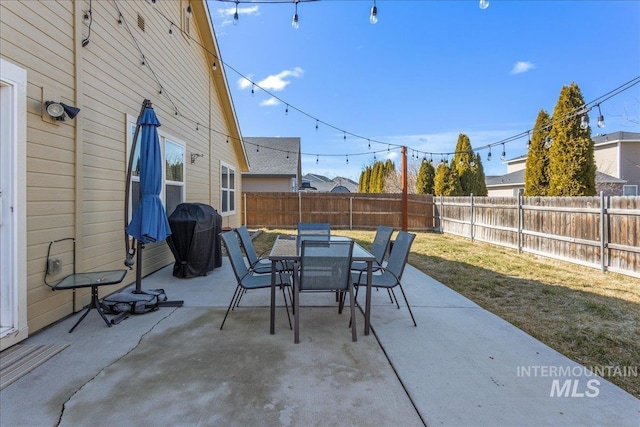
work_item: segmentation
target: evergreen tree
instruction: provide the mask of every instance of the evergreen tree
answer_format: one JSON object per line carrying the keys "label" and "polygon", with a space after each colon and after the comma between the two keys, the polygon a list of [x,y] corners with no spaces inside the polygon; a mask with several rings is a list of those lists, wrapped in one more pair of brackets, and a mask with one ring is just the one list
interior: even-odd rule
{"label": "evergreen tree", "polygon": [[467,135],[460,134],[457,142],[454,156],[450,167],[456,169],[459,178],[462,195],[468,195],[472,194],[480,196],[486,196],[487,192],[483,167],[479,155],[475,154],[471,145],[470,140]]}
{"label": "evergreen tree", "polygon": [[416,194],[434,194],[434,187],[435,169],[430,161],[427,161],[426,158],[422,160],[418,174],[416,184]]}
{"label": "evergreen tree", "polygon": [[[459,134],[459,135],[451,165],[451,168],[456,170],[460,183],[463,195],[469,195],[472,193],[471,189],[475,186],[474,180],[476,179],[475,166],[475,156],[468,136],[464,134]],[[473,162],[474,166],[470,166]]]}
{"label": "evergreen tree", "polygon": [[546,196],[549,189],[549,150],[545,145],[547,139],[550,133],[550,129],[551,119],[545,110],[540,110],[537,117],[531,138],[526,161],[524,196]]}
{"label": "evergreen tree", "polygon": [[435,168],[434,187],[434,194],[437,196],[441,196],[445,195],[446,190],[447,186],[449,169],[446,163],[442,162]]}
{"label": "evergreen tree", "polygon": [[581,117],[577,113],[584,105],[584,100],[577,84],[573,83],[563,87],[553,113],[553,124],[550,134],[552,143],[549,152],[549,196],[591,196],[596,194],[595,183],[595,173],[594,144],[591,138],[591,131],[589,127],[583,130],[580,126]]}
{"label": "evergreen tree", "polygon": [[475,170],[476,176],[475,183],[475,187],[472,188],[471,191],[474,195],[481,196],[488,196],[488,191],[485,180],[486,178],[480,154],[475,154]]}
{"label": "evergreen tree", "polygon": [[448,170],[446,177],[446,181],[445,192],[443,195],[448,196],[462,196],[463,192],[462,187],[460,183],[460,179],[458,175],[457,169],[453,164]]}

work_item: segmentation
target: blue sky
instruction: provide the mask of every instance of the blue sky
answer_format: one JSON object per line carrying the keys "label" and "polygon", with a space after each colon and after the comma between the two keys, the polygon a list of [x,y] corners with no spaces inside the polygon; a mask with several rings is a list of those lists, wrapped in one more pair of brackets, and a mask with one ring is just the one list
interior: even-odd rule
{"label": "blue sky", "polygon": [[[295,4],[238,3],[239,21],[236,27],[231,22],[236,3],[209,0],[208,4],[241,129],[244,137],[267,136],[301,137],[302,173],[318,173],[332,178],[339,175],[357,180],[363,168],[374,161],[391,157],[398,167],[400,151],[392,145],[407,145],[409,163],[427,153],[453,152],[460,132],[468,135],[475,149],[532,129],[540,108],[552,113],[562,86],[577,82],[587,104],[640,75],[640,1],[547,1],[491,0],[488,9],[480,10],[477,0],[377,1],[378,23],[373,26],[368,19],[373,0],[325,0],[298,4],[299,29],[290,26]],[[590,111],[592,134],[621,131],[640,132],[640,84],[600,104],[607,127],[597,128],[597,109]],[[506,165],[500,161],[501,145],[492,148],[492,161],[486,161],[487,149],[480,150],[486,175],[506,174]],[[505,144],[507,159],[525,154],[527,137]]]}

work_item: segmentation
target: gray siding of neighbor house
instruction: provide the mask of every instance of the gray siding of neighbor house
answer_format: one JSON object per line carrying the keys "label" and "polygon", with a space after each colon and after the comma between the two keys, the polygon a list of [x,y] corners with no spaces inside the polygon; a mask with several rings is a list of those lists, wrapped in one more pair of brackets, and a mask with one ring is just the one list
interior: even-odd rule
{"label": "gray siding of neighbor house", "polygon": [[[80,46],[88,30],[82,19],[83,11],[89,8],[89,1],[4,1],[0,2],[0,52],[3,58],[28,70],[27,111],[27,233],[27,294],[29,331],[35,331],[72,313],[72,292],[53,292],[42,283],[46,254],[49,241],[70,237],[76,237],[76,270],[85,271],[124,268],[124,194],[128,156],[127,149],[128,118],[137,118],[143,99],[150,99],[162,125],[159,130],[185,144],[184,166],[186,201],[207,203],[220,210],[220,162],[236,168],[236,212],[223,217],[223,226],[237,226],[241,217],[241,173],[248,168],[222,67],[212,70],[212,59],[202,46],[216,50],[204,2],[192,0],[193,16],[190,23],[191,40],[179,31],[187,1],[151,2],[141,1],[93,1],[91,36],[87,47]],[[149,244],[144,251],[143,276],[174,262],[166,243]],[[57,123],[42,111],[45,100],[62,101],[82,109],[75,119]],[[63,274],[71,272],[69,249],[65,249],[63,270]],[[88,292],[79,292],[76,304],[79,308],[88,302]],[[172,35],[168,34],[168,23],[157,10],[177,24]],[[119,25],[117,6],[133,36]],[[148,65],[143,67],[136,43],[141,47]],[[136,280],[134,269],[120,286]],[[190,153],[205,154],[191,165]],[[114,286],[101,290],[101,295],[116,290]],[[157,79],[164,85],[161,95]],[[223,134],[232,136],[230,143]],[[144,30],[138,24],[143,19]]]}

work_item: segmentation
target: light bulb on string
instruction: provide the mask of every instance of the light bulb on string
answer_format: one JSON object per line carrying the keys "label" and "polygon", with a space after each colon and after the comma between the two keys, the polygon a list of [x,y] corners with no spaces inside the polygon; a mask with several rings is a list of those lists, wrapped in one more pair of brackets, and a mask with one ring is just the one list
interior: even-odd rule
{"label": "light bulb on string", "polygon": [[344,132],[343,137],[343,141],[346,142],[346,132]]}
{"label": "light bulb on string", "polygon": [[597,104],[599,114],[598,119],[597,125],[599,128],[603,128],[605,127],[604,116],[603,116],[600,108],[600,104]]}
{"label": "light bulb on string", "polygon": [[89,25],[91,21],[92,17],[91,16],[91,9],[89,9],[84,12],[83,19],[84,24]]}
{"label": "light bulb on string", "polygon": [[489,6],[489,0],[479,0],[479,8],[483,10],[487,9]]}
{"label": "light bulb on string", "polygon": [[373,5],[371,9],[370,16],[370,22],[371,24],[375,24],[378,22],[377,13],[377,8],[375,0],[374,0]]}
{"label": "light bulb on string", "polygon": [[233,17],[233,24],[234,26],[238,26],[239,22],[238,5],[238,1],[236,1],[236,6],[235,11]]}
{"label": "light bulb on string", "polygon": [[320,163],[319,162],[319,155],[317,155],[316,158],[316,164]]}
{"label": "light bulb on string", "polygon": [[471,167],[475,166],[475,155],[472,154],[471,157],[470,162],[469,162]]}
{"label": "light bulb on string", "polygon": [[118,22],[118,26],[122,27],[123,25],[123,21],[122,17],[123,18],[121,13],[120,12],[118,19],[117,24]]}
{"label": "light bulb on string", "polygon": [[256,152],[259,152],[259,145],[257,145],[256,148]]}
{"label": "light bulb on string", "polygon": [[368,141],[368,148],[370,151],[371,148],[371,144],[369,139]]}
{"label": "light bulb on string", "polygon": [[319,128],[319,122],[316,118],[316,122],[315,129],[317,132]]}
{"label": "light bulb on string", "polygon": [[255,94],[255,84],[252,84],[251,95],[254,96]]}
{"label": "light bulb on string", "polygon": [[348,166],[349,163],[349,159],[347,154],[346,156],[346,163]]}
{"label": "light bulb on string", "polygon": [[286,160],[289,160],[290,156],[289,158],[289,153],[287,150]]}
{"label": "light bulb on string", "polygon": [[294,0],[295,7],[295,11],[293,15],[291,24],[293,28],[297,30],[299,27],[299,20],[297,11],[298,1],[300,0]]}
{"label": "light bulb on string", "polygon": [[487,161],[491,161],[492,154],[491,151],[491,147],[489,147],[489,151],[487,157]]}
{"label": "light bulb on string", "polygon": [[289,110],[288,106],[289,108],[288,104],[286,104],[285,113],[285,115],[288,115]]}
{"label": "light bulb on string", "polygon": [[548,135],[545,139],[544,146],[545,148],[549,149],[551,147],[553,142],[552,138]]}
{"label": "light bulb on string", "polygon": [[506,152],[504,142],[503,144],[502,143],[503,147],[503,148],[501,156],[501,160],[504,161],[506,160]]}
{"label": "light bulb on string", "polygon": [[170,35],[173,34],[172,27],[173,27],[173,23],[172,24],[171,22],[170,27],[168,32]]}
{"label": "light bulb on string", "polygon": [[585,130],[588,128],[589,124],[588,117],[586,113],[584,113],[581,117],[580,128],[584,130]]}
{"label": "light bulb on string", "polygon": [[190,3],[189,4],[186,9],[186,14],[188,18],[191,18],[192,13],[192,9]]}

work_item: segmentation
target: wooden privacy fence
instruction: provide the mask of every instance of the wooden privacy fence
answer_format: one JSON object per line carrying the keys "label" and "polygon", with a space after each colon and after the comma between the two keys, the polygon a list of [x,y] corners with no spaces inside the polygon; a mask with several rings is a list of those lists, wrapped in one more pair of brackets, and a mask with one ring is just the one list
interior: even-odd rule
{"label": "wooden privacy fence", "polygon": [[442,232],[455,234],[477,240],[505,246],[532,253],[600,269],[604,271],[612,271],[640,278],[640,197],[600,197],[437,197],[434,214],[437,220],[437,227]]}
{"label": "wooden privacy fence", "polygon": [[[398,229],[402,228],[402,194],[331,193],[293,192],[257,192],[255,193],[243,193],[244,213],[244,222],[248,227],[261,228],[295,228],[298,222],[329,222],[333,229],[375,229],[380,225],[390,226]],[[416,231],[428,231],[434,229],[433,204],[433,197],[429,195],[408,195],[408,229]]]}

